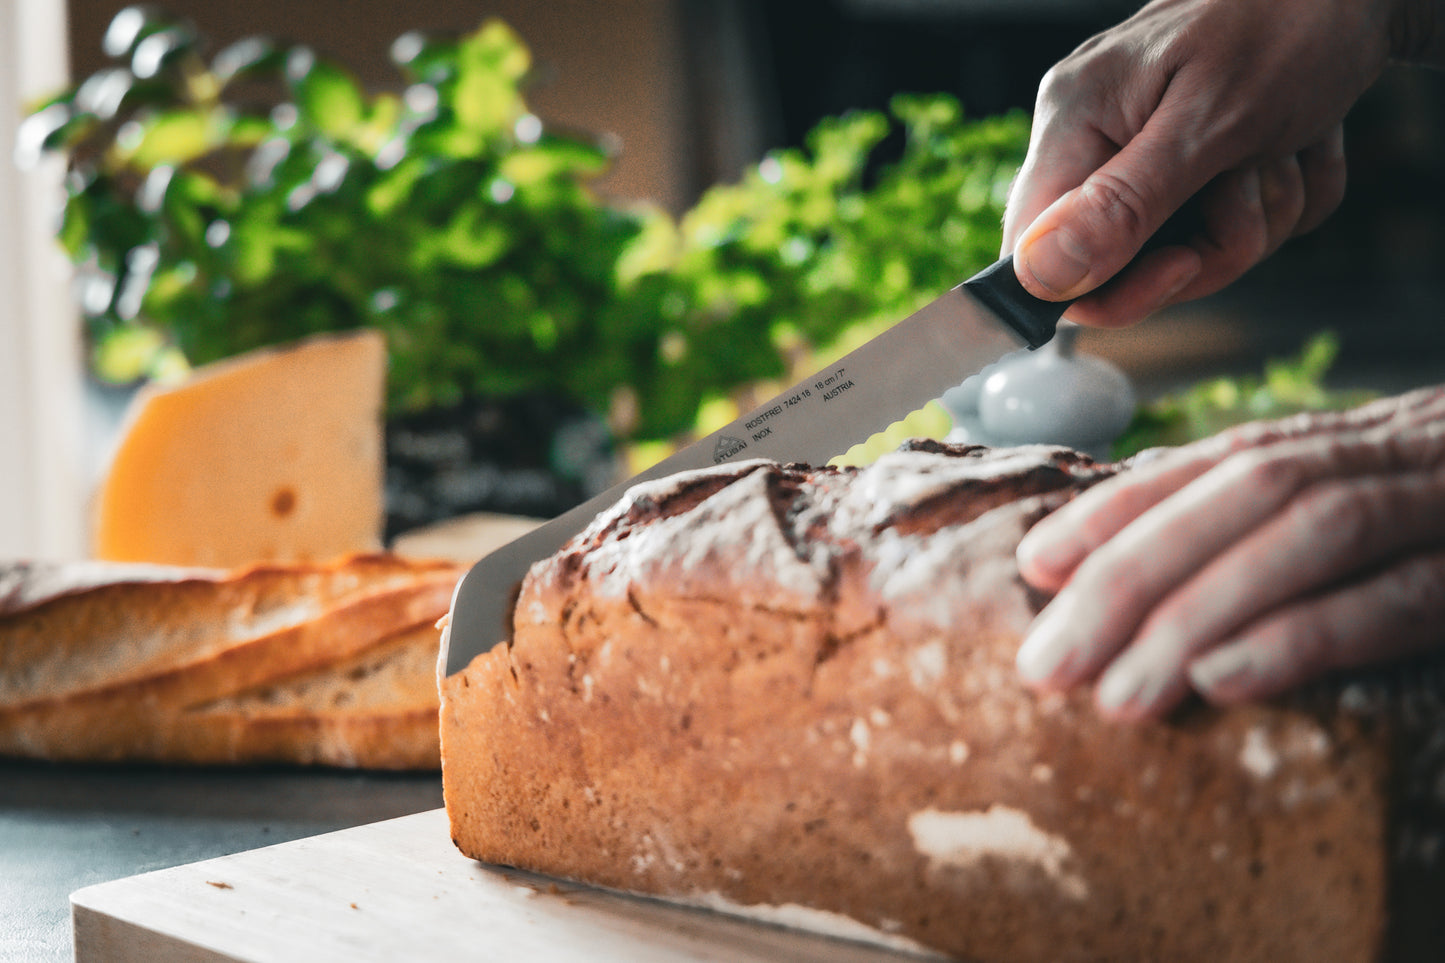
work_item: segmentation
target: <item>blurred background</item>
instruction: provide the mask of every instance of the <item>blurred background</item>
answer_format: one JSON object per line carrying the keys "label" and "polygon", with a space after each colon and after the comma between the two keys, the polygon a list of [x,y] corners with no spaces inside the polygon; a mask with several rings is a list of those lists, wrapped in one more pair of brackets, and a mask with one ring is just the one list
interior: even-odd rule
{"label": "blurred background", "polygon": [[[547,122],[608,135],[618,149],[616,163],[597,186],[607,197],[654,202],[673,212],[685,211],[713,184],[734,181],[772,149],[798,145],[819,119],[857,108],[882,109],[897,92],[952,92],[972,118],[1029,108],[1044,70],[1092,34],[1129,15],[1139,4],[1112,0],[583,0],[439,0],[415,6],[384,0],[254,0],[244,4],[173,0],[164,7],[194,21],[213,48],[256,33],[306,43],[350,66],[369,90],[400,89],[401,81],[387,54],[394,38],[410,30],[468,31],[490,15],[507,21],[533,50],[539,81],[529,92],[530,107]],[[1145,398],[1212,374],[1257,370],[1266,358],[1295,351],[1313,332],[1328,329],[1340,335],[1341,349],[1331,382],[1389,392],[1445,380],[1445,84],[1445,74],[1417,69],[1394,69],[1358,105],[1347,126],[1351,181],[1344,206],[1321,230],[1295,241],[1228,291],[1202,302],[1172,309],[1128,331],[1086,334],[1082,347],[1123,367]],[[100,40],[122,1],[68,0],[63,43],[70,77],[85,77],[104,65]]]}
{"label": "blurred background", "polygon": [[[373,89],[399,84],[387,52],[392,40],[409,29],[469,30],[490,14],[508,21],[533,49],[542,76],[530,102],[545,119],[615,136],[621,154],[600,189],[621,197],[652,200],[681,212],[710,184],[735,179],[770,148],[797,144],[818,119],[856,108],[881,108],[898,92],[954,92],[972,117],[1031,107],[1038,81],[1047,68],[1092,34],[1129,15],[1140,4],[1121,0],[596,0],[440,1],[416,7],[377,0],[253,0],[245,5],[176,0],[165,6],[195,20],[216,46],[256,33],[308,42],[350,64]],[[1434,379],[1445,347],[1445,75],[1432,70],[1392,70],[1349,118],[1350,187],[1343,208],[1316,234],[1296,241],[1224,296],[1128,332],[1089,339],[1089,348],[1117,358],[1147,389],[1191,375],[1201,363],[1247,368],[1265,354],[1293,350],[1306,332],[1328,325],[1344,340],[1338,377],[1386,387]],[[76,77],[100,67],[100,39],[122,0],[70,0],[69,52]]]}

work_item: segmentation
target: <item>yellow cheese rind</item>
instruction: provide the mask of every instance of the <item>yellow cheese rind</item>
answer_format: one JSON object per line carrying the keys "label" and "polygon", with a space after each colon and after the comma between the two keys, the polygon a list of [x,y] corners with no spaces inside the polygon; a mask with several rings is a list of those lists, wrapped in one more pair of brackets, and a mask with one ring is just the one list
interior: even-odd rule
{"label": "yellow cheese rind", "polygon": [[379,548],[383,514],[382,408],[384,401],[386,350],[382,335],[368,330],[339,335],[320,336],[280,348],[264,349],[198,369],[186,383],[172,388],[146,387],[134,399],[108,472],[97,493],[93,555],[103,560],[228,567],[263,561],[319,560]]}

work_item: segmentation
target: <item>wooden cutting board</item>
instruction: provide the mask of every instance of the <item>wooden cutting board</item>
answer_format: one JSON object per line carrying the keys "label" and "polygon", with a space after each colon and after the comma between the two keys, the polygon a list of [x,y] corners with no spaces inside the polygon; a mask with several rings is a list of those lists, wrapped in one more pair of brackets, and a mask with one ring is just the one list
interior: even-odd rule
{"label": "wooden cutting board", "polygon": [[108,882],[77,891],[71,896],[76,963],[159,963],[225,960],[264,961],[524,961],[528,963],[677,963],[696,960],[717,963],[876,963],[910,958],[888,950],[658,901],[634,898],[477,863],[460,854],[451,843],[443,809]]}

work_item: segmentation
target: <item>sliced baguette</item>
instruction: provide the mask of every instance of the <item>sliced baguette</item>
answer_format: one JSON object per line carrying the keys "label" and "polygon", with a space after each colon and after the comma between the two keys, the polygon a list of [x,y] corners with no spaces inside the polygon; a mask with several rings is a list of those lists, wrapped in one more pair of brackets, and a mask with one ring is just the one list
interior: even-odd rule
{"label": "sliced baguette", "polygon": [[283,764],[392,769],[435,769],[438,765],[438,702],[435,682],[438,630],[427,621],[375,641],[369,648],[329,664],[213,700],[187,705],[159,702],[141,695],[127,706],[118,700],[77,698],[67,702],[0,714],[0,754],[67,762],[138,762],[191,765]]}
{"label": "sliced baguette", "polygon": [[460,569],[449,563],[378,554],[350,556],[328,564],[264,565],[231,573],[189,569],[164,569],[117,566],[110,581],[94,565],[70,573],[10,566],[0,586],[0,755],[59,760],[207,763],[287,762],[388,768],[434,768],[438,765],[435,668],[439,633],[434,624],[446,611]]}
{"label": "sliced baguette", "polygon": [[[104,564],[88,563],[68,579],[63,568],[7,566],[12,599],[25,597],[26,603],[0,612],[0,710],[60,701],[82,694],[128,689],[143,683],[165,689],[169,680],[184,676],[182,698],[194,701],[218,696],[357,650],[378,638],[426,618],[455,583],[457,571],[449,562],[415,561],[393,554],[352,555],[324,564],[268,564],[235,571],[172,568],[172,578],[163,579],[164,567],[119,565],[106,581]],[[22,587],[23,582],[43,583],[44,593]]]}
{"label": "sliced baguette", "polygon": [[385,769],[436,769],[439,758],[439,707],[435,681],[439,631],[431,621],[403,631],[339,663],[187,709],[172,744],[173,756],[184,761],[226,759],[233,762],[302,764]]}

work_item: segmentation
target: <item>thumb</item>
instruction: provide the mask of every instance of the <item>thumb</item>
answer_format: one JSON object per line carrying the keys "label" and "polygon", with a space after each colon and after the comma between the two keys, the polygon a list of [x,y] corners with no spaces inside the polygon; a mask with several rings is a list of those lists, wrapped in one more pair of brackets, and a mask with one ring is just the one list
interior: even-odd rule
{"label": "thumb", "polygon": [[1190,174],[1179,158],[1179,152],[1149,136],[1159,126],[1157,114],[1140,134],[1078,186],[1060,196],[1021,234],[1013,252],[1019,280],[1034,295],[1049,300],[1071,300],[1094,290],[1124,268],[1171,215],[1209,180]]}

